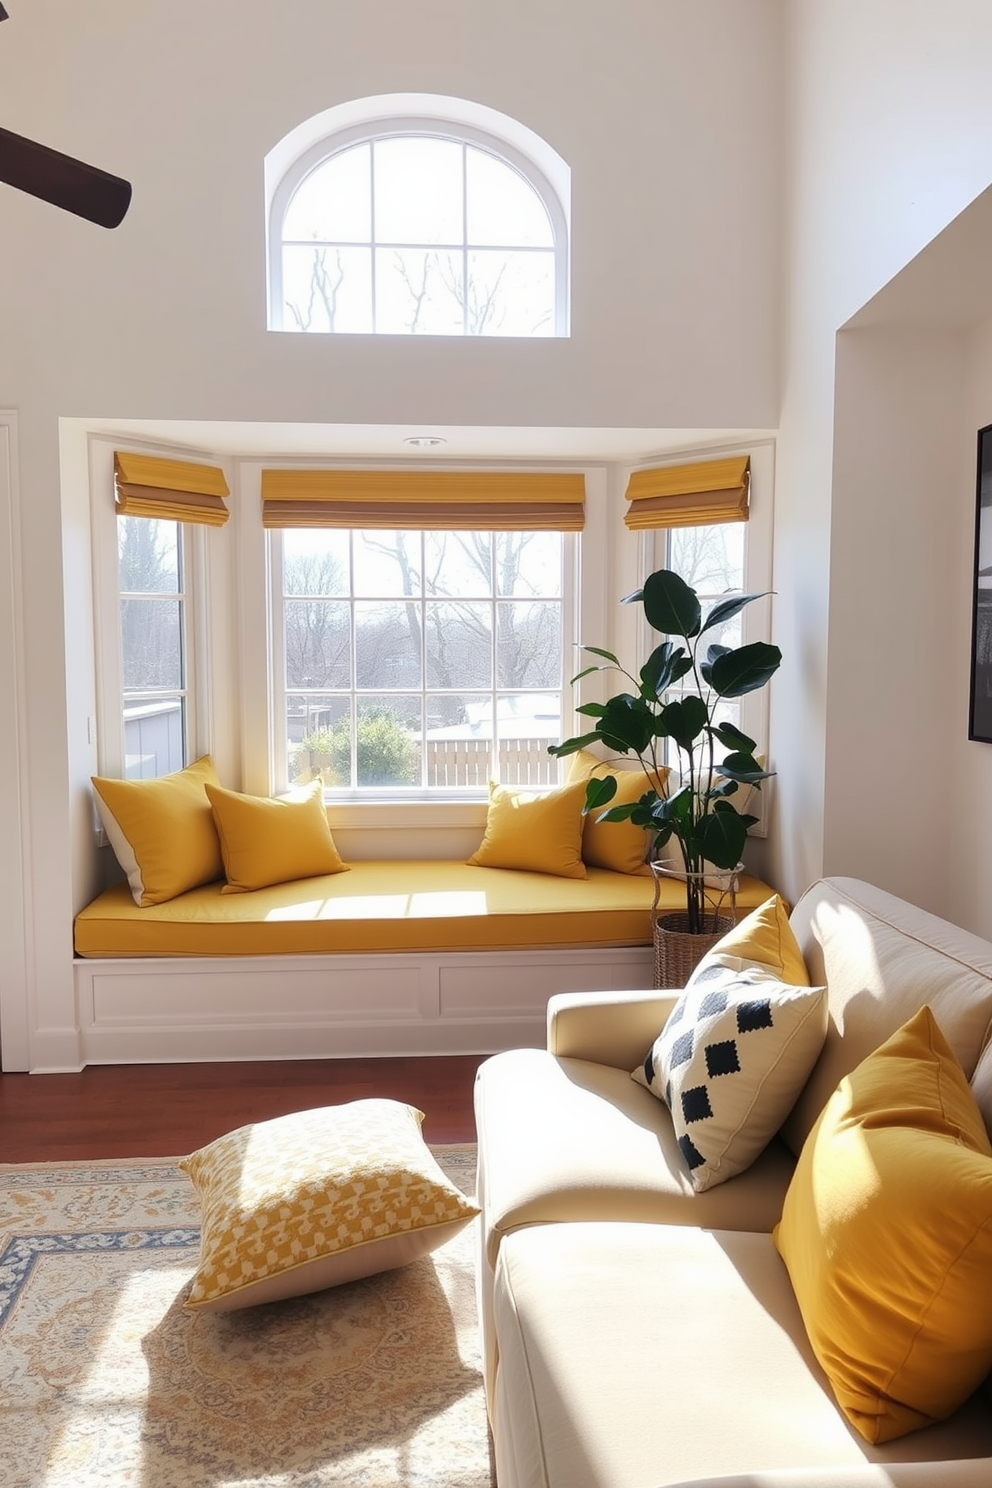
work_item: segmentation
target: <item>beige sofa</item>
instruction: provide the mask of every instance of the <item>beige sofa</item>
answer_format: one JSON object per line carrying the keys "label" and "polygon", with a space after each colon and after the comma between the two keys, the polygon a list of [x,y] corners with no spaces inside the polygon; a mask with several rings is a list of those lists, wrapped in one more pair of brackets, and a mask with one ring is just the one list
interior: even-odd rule
{"label": "beige sofa", "polygon": [[692,1481],[718,1488],[988,1488],[992,1483],[992,1396],[983,1388],[949,1420],[873,1448],[847,1423],[810,1348],[788,1274],[771,1238],[801,1145],[837,1082],[927,1002],[970,1080],[992,1028],[992,945],[863,882],[842,878],[820,881],[805,894],[790,917],[813,983],[829,987],[829,1027],[822,1053],[782,1132],[748,1171],[702,1193],[693,1192],[681,1162],[666,1106],[630,1078],[674,1004],[676,994],[657,992],[557,995],[549,1003],[548,1050],[518,1049],[494,1056],[480,1068],[476,1093],[481,1221],[478,1285],[487,1387],[500,1488],[657,1488]]}

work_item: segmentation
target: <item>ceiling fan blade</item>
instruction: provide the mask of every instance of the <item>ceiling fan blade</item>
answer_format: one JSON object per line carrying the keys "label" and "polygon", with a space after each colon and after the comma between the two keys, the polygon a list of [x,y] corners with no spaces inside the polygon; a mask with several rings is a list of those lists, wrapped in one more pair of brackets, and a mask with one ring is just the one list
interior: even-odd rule
{"label": "ceiling fan blade", "polygon": [[132,188],[129,182],[43,145],[0,128],[0,181],[26,192],[105,228],[115,228],[123,219],[131,200]]}

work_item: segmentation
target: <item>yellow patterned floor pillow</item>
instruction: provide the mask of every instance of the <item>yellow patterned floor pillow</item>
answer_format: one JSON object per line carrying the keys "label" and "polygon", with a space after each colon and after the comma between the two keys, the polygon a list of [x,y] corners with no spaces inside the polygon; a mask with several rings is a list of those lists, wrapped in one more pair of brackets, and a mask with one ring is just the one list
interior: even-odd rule
{"label": "yellow patterned floor pillow", "polygon": [[203,1206],[200,1261],[186,1305],[203,1310],[230,1310],[309,1293],[409,1263],[443,1244],[480,1212],[445,1176],[421,1137],[422,1112],[402,1103],[381,1098],[304,1111],[237,1129],[194,1153],[179,1164],[196,1186]]}

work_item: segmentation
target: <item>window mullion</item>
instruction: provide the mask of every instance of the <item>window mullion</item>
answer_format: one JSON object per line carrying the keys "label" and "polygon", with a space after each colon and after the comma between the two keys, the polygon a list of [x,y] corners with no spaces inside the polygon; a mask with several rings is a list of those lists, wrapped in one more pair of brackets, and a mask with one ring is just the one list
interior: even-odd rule
{"label": "window mullion", "polygon": [[463,141],[461,150],[462,168],[462,269],[463,335],[468,335],[468,308],[469,288],[468,265],[468,202],[467,163],[468,147]]}
{"label": "window mullion", "polygon": [[375,140],[369,142],[369,179],[370,201],[370,220],[371,238],[369,251],[370,289],[370,298],[373,335],[377,330],[377,235],[376,212]]}

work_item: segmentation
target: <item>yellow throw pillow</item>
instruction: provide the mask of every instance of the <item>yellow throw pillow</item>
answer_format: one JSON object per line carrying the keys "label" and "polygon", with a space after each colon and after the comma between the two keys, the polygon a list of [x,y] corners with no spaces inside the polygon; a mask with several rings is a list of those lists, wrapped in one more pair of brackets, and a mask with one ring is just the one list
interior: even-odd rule
{"label": "yellow throw pillow", "polygon": [[[601,822],[596,819],[603,812],[594,810],[584,817],[582,840],[582,859],[588,865],[597,866],[628,874],[650,875],[650,869],[645,860],[651,841],[648,831],[629,822]],[[617,791],[609,806],[628,804],[636,801],[652,787],[643,770],[616,768],[603,762],[589,751],[581,750],[572,757],[567,783],[611,776],[617,780]],[[657,772],[655,789],[662,795],[669,772],[666,766]]]}
{"label": "yellow throw pillow", "polygon": [[992,1368],[992,1146],[964,1074],[929,1008],[925,1007],[839,1084],[803,1147],[773,1238],[788,1268],[812,1347],[848,1419],[869,1443],[882,1443],[951,1416]]}
{"label": "yellow throw pillow", "polygon": [[222,877],[224,870],[218,838],[205,786],[220,785],[210,757],[205,755],[184,769],[155,779],[130,781],[92,776],[98,811],[108,838],[127,879],[136,904],[143,907],[163,903],[196,886]]}
{"label": "yellow throw pillow", "polygon": [[371,1099],[305,1111],[238,1128],[179,1162],[199,1192],[202,1208],[201,1257],[185,1306],[208,1311],[224,1311],[306,1294],[403,1265],[432,1251],[455,1234],[480,1211],[447,1179],[421,1137],[422,1112],[393,1100]]}
{"label": "yellow throw pillow", "polygon": [[790,986],[810,986],[808,971],[800,948],[790,923],[784,902],[778,895],[773,895],[729,930],[725,936],[703,957],[693,973],[693,981],[698,982],[709,967],[727,968],[740,972],[755,966],[766,968]]}
{"label": "yellow throw pillow", "polygon": [[480,846],[467,862],[472,865],[505,869],[516,869],[572,878],[586,878],[586,872],[581,855],[583,817],[581,813],[585,795],[585,783],[578,782],[541,794],[492,783],[485,835]]}
{"label": "yellow throw pillow", "polygon": [[206,789],[217,830],[227,880],[223,893],[249,891],[293,880],[345,871],[349,868],[340,857],[328,826],[321,782],[317,779],[296,797],[280,799],[260,798],[211,786]]}

